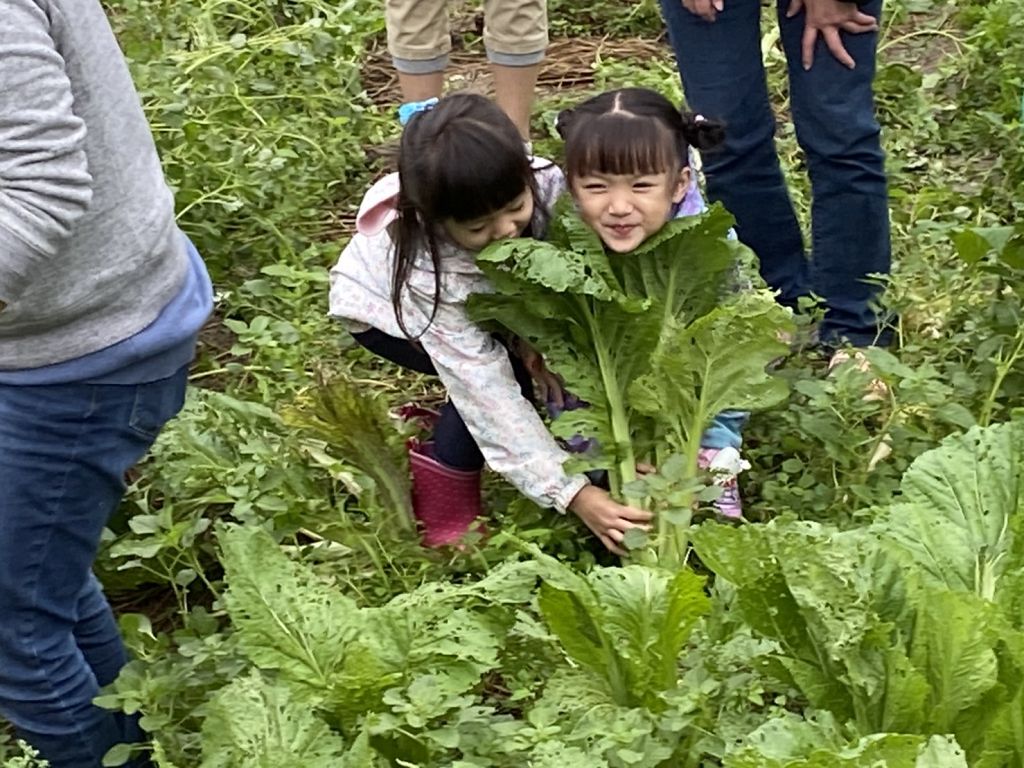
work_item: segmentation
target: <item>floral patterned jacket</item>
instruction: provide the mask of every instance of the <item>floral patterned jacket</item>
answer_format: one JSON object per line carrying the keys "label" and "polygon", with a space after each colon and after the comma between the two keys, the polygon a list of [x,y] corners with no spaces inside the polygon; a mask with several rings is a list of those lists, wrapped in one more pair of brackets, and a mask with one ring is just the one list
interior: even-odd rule
{"label": "floral patterned jacket", "polygon": [[[569,455],[559,447],[532,404],[523,398],[504,347],[467,317],[466,304],[469,294],[490,292],[490,284],[475,264],[475,254],[449,246],[442,254],[444,269],[440,283],[440,300],[434,320],[429,323],[434,293],[434,273],[428,256],[424,253],[414,266],[402,298],[403,319],[412,334],[424,330],[418,341],[431,359],[448,394],[477,443],[488,465],[536,503],[563,512],[587,481],[583,474],[568,476],[561,466]],[[353,237],[330,272],[330,313],[354,333],[372,327],[397,338],[404,338],[390,300],[393,250],[386,224],[393,219],[393,197],[397,192],[397,174],[378,181],[367,193],[360,214],[359,232]],[[562,172],[555,164],[535,158],[534,166],[538,187],[539,205],[549,209],[565,186]]]}

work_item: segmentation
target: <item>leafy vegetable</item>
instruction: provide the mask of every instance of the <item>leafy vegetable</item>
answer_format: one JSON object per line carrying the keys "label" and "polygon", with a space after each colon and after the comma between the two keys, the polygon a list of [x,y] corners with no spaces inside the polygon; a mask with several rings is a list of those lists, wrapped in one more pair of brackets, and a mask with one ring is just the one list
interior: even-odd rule
{"label": "leafy vegetable", "polygon": [[382,532],[389,536],[409,534],[415,529],[412,514],[409,475],[401,434],[390,423],[385,402],[367,393],[344,375],[337,375],[300,395],[295,404],[283,411],[286,424],[305,429],[320,437],[325,443],[326,450],[339,456],[373,479],[378,498],[365,505],[379,514]]}
{"label": "leafy vegetable", "polygon": [[826,711],[864,737],[886,732],[954,735],[973,761],[983,758],[994,766],[1009,755],[1024,757],[1021,687],[1024,676],[1024,637],[1020,630],[1020,559],[1015,535],[1020,526],[1020,423],[974,429],[921,456],[905,474],[902,499],[890,508],[873,528],[839,531],[813,523],[779,519],[765,526],[737,529],[703,525],[693,536],[699,556],[734,590],[733,605],[750,628],[779,644],[763,661],[781,681],[796,687],[815,710]]}
{"label": "leafy vegetable", "polygon": [[708,610],[709,600],[703,591],[704,579],[687,570],[671,575],[661,570],[638,565],[597,569],[582,577],[548,557],[542,556],[541,564],[544,581],[539,597],[541,614],[561,642],[565,652],[603,684],[615,704],[626,707],[644,707],[658,712],[666,707],[660,695],[675,688],[679,680],[678,660],[681,650],[700,617]]}
{"label": "leafy vegetable", "polygon": [[877,768],[968,768],[964,754],[953,738],[941,736],[926,737],[898,734],[874,734],[862,737],[852,744],[845,743],[841,730],[829,715],[805,720],[793,717],[776,718],[767,722],[748,737],[746,746],[730,754],[725,761],[725,768]]}
{"label": "leafy vegetable", "polygon": [[204,758],[200,768],[276,768],[287,765],[300,765],[304,768],[373,768],[376,764],[363,735],[354,746],[351,753],[347,753],[342,739],[303,702],[295,700],[286,686],[269,684],[255,671],[225,687],[210,704],[209,714],[203,726]]}
{"label": "leafy vegetable", "polygon": [[[586,465],[610,470],[612,491],[639,505],[645,500],[633,494],[637,459],[656,463],[673,451],[683,453],[687,463],[684,487],[693,485],[701,433],[718,411],[728,408],[762,408],[781,400],[786,388],[765,374],[765,365],[785,348],[776,340],[779,330],[788,326],[788,315],[768,295],[756,294],[723,300],[740,244],[726,237],[733,219],[718,206],[703,215],[673,220],[631,254],[607,254],[598,237],[581,222],[567,202],[554,216],[548,241],[514,240],[492,245],[478,256],[479,267],[490,277],[496,292],[470,297],[470,314],[480,322],[496,322],[532,343],[590,407],[563,413],[554,424],[555,433],[566,437],[578,432],[597,439],[604,452]],[[669,568],[684,561],[687,516],[677,537],[670,534],[668,518],[661,518],[660,560]],[[683,504],[688,511],[693,495]]]}
{"label": "leafy vegetable", "polygon": [[1008,559],[1015,542],[1010,521],[1024,513],[1024,422],[1012,422],[985,428],[975,427],[964,435],[950,437],[939,447],[920,456],[905,474],[901,483],[901,502],[891,505],[875,527],[898,545],[898,552],[907,554],[931,581],[960,590],[969,590],[988,600],[996,599],[1000,582],[1009,565],[1017,567],[1024,563]]}

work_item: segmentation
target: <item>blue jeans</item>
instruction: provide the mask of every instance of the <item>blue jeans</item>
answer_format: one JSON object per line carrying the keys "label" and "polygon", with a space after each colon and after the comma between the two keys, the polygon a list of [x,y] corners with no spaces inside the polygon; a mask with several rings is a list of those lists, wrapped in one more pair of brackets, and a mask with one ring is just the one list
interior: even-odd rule
{"label": "blue jeans", "polygon": [[[787,60],[792,112],[797,138],[806,158],[812,190],[812,237],[810,262],[805,256],[804,244],[774,146],[775,122],[769,101],[760,48],[760,0],[728,0],[714,22],[707,22],[686,10],[680,0],[660,0],[690,109],[726,124],[725,146],[703,157],[710,199],[722,201],[736,218],[739,238],[757,253],[762,276],[786,305],[795,306],[799,298],[813,293],[823,299],[827,310],[819,333],[826,344],[846,340],[857,346],[888,342],[892,334],[882,327],[872,304],[879,288],[865,281],[867,274],[889,272],[891,253],[886,179],[872,94],[877,33],[841,34],[843,43],[858,65],[851,71],[836,61],[819,38],[811,71],[802,69],[800,50],[805,14],[784,18],[790,0],[777,0],[781,39]],[[875,0],[861,9],[878,18],[883,0]]]}
{"label": "blue jeans", "polygon": [[711,423],[703,433],[700,444],[702,448],[722,449],[728,447],[739,449],[742,444],[742,430],[750,416],[746,411],[726,410],[716,415]]}
{"label": "blue jeans", "polygon": [[72,384],[33,386],[0,385],[0,713],[14,724],[20,736],[36,747],[53,768],[98,768],[105,751],[118,742],[139,740],[135,719],[98,708],[91,703],[101,687],[113,682],[127,658],[111,609],[91,569],[104,526],[124,495],[124,473],[144,455],[167,420],[179,411],[183,403],[188,368],[184,368],[168,379],[139,385]]}

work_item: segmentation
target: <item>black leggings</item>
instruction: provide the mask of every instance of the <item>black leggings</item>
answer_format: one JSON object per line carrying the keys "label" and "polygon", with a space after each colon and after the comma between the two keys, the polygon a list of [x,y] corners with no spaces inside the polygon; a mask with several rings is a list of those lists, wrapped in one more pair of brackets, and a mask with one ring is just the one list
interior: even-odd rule
{"label": "black leggings", "polygon": [[[484,459],[476,443],[454,405],[449,401],[440,408],[440,417],[434,429],[434,456],[444,465],[462,470],[475,471],[483,468]],[[433,362],[420,346],[406,339],[396,338],[376,329],[353,334],[354,339],[362,346],[376,355],[411,370],[430,375],[437,375]],[[532,380],[521,359],[509,349],[509,357],[515,377],[520,386],[523,396],[533,403],[533,385]],[[503,340],[496,336],[496,340],[505,345]]]}

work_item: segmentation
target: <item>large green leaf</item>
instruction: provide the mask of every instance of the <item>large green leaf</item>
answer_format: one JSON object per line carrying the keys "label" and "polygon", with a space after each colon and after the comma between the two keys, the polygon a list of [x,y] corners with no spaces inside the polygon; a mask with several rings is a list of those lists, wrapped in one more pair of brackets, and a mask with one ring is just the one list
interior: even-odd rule
{"label": "large green leaf", "polygon": [[721,301],[732,278],[739,253],[743,247],[738,241],[729,239],[727,234],[735,219],[719,205],[715,205],[707,213],[673,220],[629,254],[610,255],[611,264],[627,293],[651,300],[662,308],[663,317],[688,322],[709,312]]}
{"label": "large green leaf", "polygon": [[902,499],[884,514],[876,527],[886,538],[898,544],[897,553],[904,554],[925,572],[932,582],[961,590],[969,590],[989,600],[996,599],[1000,580],[1010,565],[1017,571],[1024,563],[1020,557],[1009,557],[1014,545],[1011,521],[1024,513],[1024,422],[1011,422],[988,427],[975,427],[965,434],[948,438],[938,447],[918,457],[904,475],[901,485]]}
{"label": "large green leaf", "polygon": [[612,272],[607,258],[602,249],[581,251],[561,247],[555,243],[524,238],[500,241],[483,250],[477,258],[478,265],[496,282],[507,285],[501,278],[507,276],[514,278],[517,283],[532,285],[559,293],[592,296],[601,300],[613,300],[621,296],[621,290]]}
{"label": "large green leaf", "polygon": [[724,761],[725,768],[968,768],[964,754],[953,738],[942,736],[928,736],[882,733],[865,736],[852,743],[847,743],[835,722],[827,715],[819,719],[805,720],[795,717],[786,717],[770,720],[748,736],[744,747],[728,755]]}
{"label": "large green leaf", "polygon": [[913,732],[921,728],[929,688],[923,674],[909,662],[907,651],[893,639],[909,624],[907,601],[899,574],[873,537],[862,531],[839,532],[813,523],[777,521],[765,526],[748,526],[740,529],[704,524],[694,534],[694,544],[703,562],[736,587],[736,605],[744,620],[759,633],[780,643],[777,669],[783,669],[815,708],[831,711],[838,719],[855,721],[863,734],[897,728]]}
{"label": "large green leaf", "polygon": [[677,449],[698,438],[715,415],[727,409],[755,410],[771,407],[786,398],[786,384],[766,372],[767,365],[786,350],[778,340],[779,333],[790,326],[790,316],[767,295],[746,293],[715,309],[686,326],[671,323],[663,330],[662,343],[653,357],[651,371],[630,386],[630,400],[638,410],[658,419],[675,439]]}
{"label": "large green leaf", "polygon": [[580,592],[563,590],[546,583],[541,588],[538,600],[540,611],[551,630],[558,638],[565,652],[575,661],[607,684],[613,698],[628,701],[629,693],[618,656],[600,622],[600,611],[592,605],[588,606]]}
{"label": "large green leaf", "polygon": [[539,604],[543,616],[568,655],[601,681],[607,688],[615,704],[626,707],[643,706],[657,711],[664,707],[660,694],[676,688],[679,679],[678,660],[681,651],[700,618],[709,610],[709,601],[703,590],[703,579],[688,571],[672,575],[665,571],[634,565],[618,568],[599,568],[582,578],[550,558],[544,558],[545,583],[541,589]]}
{"label": "large green leaf", "polygon": [[[972,594],[925,586],[914,593],[915,619],[911,650],[911,661],[926,675],[930,690],[928,713],[928,726],[933,732],[946,733],[957,732],[960,728],[960,715],[980,705],[980,714],[994,715],[997,711],[1000,696],[994,694],[1000,682],[996,649],[999,639],[995,607]],[[982,725],[977,716],[971,716],[968,722],[974,730]]]}
{"label": "large green leaf", "polygon": [[680,653],[700,618],[708,612],[710,601],[704,593],[704,579],[689,571],[682,571],[672,576],[665,572],[637,565],[595,570],[588,578],[601,609],[604,629],[612,639],[613,646],[628,668],[630,683],[636,693],[643,695],[645,706],[654,707],[654,695],[675,687],[679,678],[678,662]]}
{"label": "large green leaf", "polygon": [[342,765],[346,751],[342,739],[301,700],[297,701],[286,686],[268,684],[258,672],[254,671],[245,677],[236,680],[220,691],[208,707],[203,729],[203,760],[200,768],[280,768],[284,766],[302,766],[306,768],[337,768]]}
{"label": "large green leaf", "polygon": [[260,528],[234,526],[223,528],[217,533],[229,588],[225,597],[227,607],[245,653],[259,668],[279,670],[288,681],[309,689],[314,696],[321,698],[330,687],[344,660],[344,647],[363,629],[359,611],[354,602],[318,579],[308,570],[288,559],[268,533]]}

